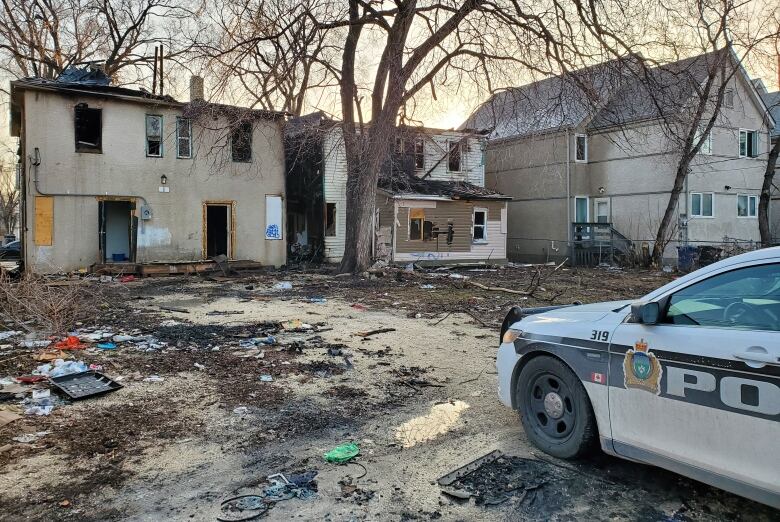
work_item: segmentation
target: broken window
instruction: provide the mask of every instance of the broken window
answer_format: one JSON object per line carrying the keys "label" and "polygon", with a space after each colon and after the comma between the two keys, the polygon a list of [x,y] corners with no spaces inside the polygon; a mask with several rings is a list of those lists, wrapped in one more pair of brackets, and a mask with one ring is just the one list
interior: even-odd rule
{"label": "broken window", "polygon": [[146,155],[152,157],[162,157],[162,116],[158,115],[146,115]]}
{"label": "broken window", "polygon": [[418,208],[411,208],[409,211],[409,240],[423,240],[423,235],[425,216],[424,209]]}
{"label": "broken window", "polygon": [[330,237],[336,236],[336,203],[326,203],[325,222],[325,236]]}
{"label": "broken window", "polygon": [[396,137],[395,139],[394,152],[397,154],[402,154],[404,151],[404,142],[402,138],[400,137]]}
{"label": "broken window", "polygon": [[422,137],[417,137],[414,142],[414,152],[415,170],[423,170],[425,166],[424,146],[424,142]]}
{"label": "broken window", "polygon": [[487,238],[486,230],[487,214],[487,209],[475,209],[473,217],[473,241],[477,242],[481,241],[485,241]]}
{"label": "broken window", "polygon": [[464,148],[464,143],[460,141],[449,141],[448,166],[448,171],[453,172],[461,172],[461,160],[462,152]]}
{"label": "broken window", "polygon": [[177,120],[177,158],[192,158],[192,135],[191,120],[188,118],[179,118]]}
{"label": "broken window", "polygon": [[102,109],[88,108],[87,104],[82,103],[75,107],[75,140],[76,152],[102,152]]}
{"label": "broken window", "polygon": [[252,124],[249,122],[242,122],[232,131],[231,138],[232,161],[237,162],[251,162],[252,131]]}

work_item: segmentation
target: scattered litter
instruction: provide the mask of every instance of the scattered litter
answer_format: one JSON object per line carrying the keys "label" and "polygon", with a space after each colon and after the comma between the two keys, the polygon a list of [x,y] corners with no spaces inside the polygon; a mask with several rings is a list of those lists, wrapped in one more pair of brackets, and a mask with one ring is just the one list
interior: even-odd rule
{"label": "scattered litter", "polygon": [[672,273],[673,270],[671,266],[665,265],[662,269],[664,273]]}
{"label": "scattered litter", "polygon": [[205,369],[205,365],[196,362],[195,361],[194,366],[200,370],[201,370]]}
{"label": "scattered litter", "polygon": [[25,376],[20,376],[16,378],[17,382],[28,384],[32,384],[43,381],[47,380],[46,376],[40,375],[29,375]]}
{"label": "scattered litter", "polygon": [[23,332],[19,331],[3,331],[5,332],[0,332],[0,340],[3,340],[8,339],[12,337],[20,335]]}
{"label": "scattered litter", "polygon": [[328,355],[333,356],[341,356],[343,352],[342,351],[341,347],[337,345],[334,345],[329,347],[327,351]]}
{"label": "scattered litter", "polygon": [[33,359],[40,362],[52,362],[58,359],[65,359],[69,357],[68,353],[62,350],[56,349],[58,350],[46,350],[34,355]]}
{"label": "scattered litter", "polygon": [[356,457],[360,453],[359,446],[354,443],[346,443],[336,447],[324,454],[324,458],[327,462],[340,464],[345,463]]}
{"label": "scattered litter", "polygon": [[327,299],[323,297],[312,297],[307,300],[311,303],[318,304],[325,304],[327,301]]}
{"label": "scattered litter", "polygon": [[10,411],[4,410],[0,410],[0,427],[4,426],[10,423],[22,418],[22,416]]}
{"label": "scattered litter", "polygon": [[51,395],[51,391],[48,389],[36,389],[32,391],[32,398],[35,400],[49,398]]}
{"label": "scattered litter", "polygon": [[114,350],[118,347],[115,343],[111,342],[105,342],[103,343],[99,343],[98,342],[97,347],[102,350]]}
{"label": "scattered litter", "polygon": [[274,289],[279,290],[291,290],[293,287],[292,282],[288,281],[283,281],[276,283],[273,287]]}
{"label": "scattered litter", "polygon": [[168,319],[170,320],[161,321],[160,326],[165,327],[170,327],[175,326],[181,324],[180,322],[172,319]]}
{"label": "scattered litter", "polygon": [[127,342],[134,341],[135,337],[131,335],[126,335],[120,334],[122,335],[114,335],[112,340],[116,343]]}
{"label": "scattered litter", "polygon": [[422,289],[434,289],[436,288],[435,285],[431,284],[424,284],[420,285],[421,290]]}
{"label": "scattered litter", "polygon": [[143,379],[144,382],[163,382],[164,378],[157,375],[152,375]]}
{"label": "scattered litter", "polygon": [[57,342],[54,346],[59,349],[64,350],[81,350],[87,347],[77,336],[68,336],[67,338],[61,341]]}
{"label": "scattered litter", "polygon": [[260,376],[260,381],[263,382],[271,382],[273,381],[273,377],[271,375],[267,374],[264,374]]}
{"label": "scattered litter", "polygon": [[41,348],[49,346],[53,342],[50,340],[28,340],[22,342],[21,345],[26,348]]}
{"label": "scattered litter", "polygon": [[281,474],[270,475],[267,479],[269,483],[259,494],[251,494],[235,496],[221,502],[220,507],[222,513],[226,517],[218,516],[217,520],[223,522],[232,522],[253,520],[258,518],[264,514],[277,503],[293,498],[304,500],[316,497],[317,491],[317,483],[315,479],[318,471],[312,471],[297,475],[292,475],[288,478]]}
{"label": "scattered litter", "polygon": [[249,413],[249,411],[248,407],[244,406],[239,406],[241,407],[236,407],[233,411],[234,414],[241,415],[245,415]]}
{"label": "scattered litter", "polygon": [[311,325],[303,322],[299,319],[284,321],[281,325],[284,330],[295,332],[302,331],[309,331],[315,328]]}
{"label": "scattered litter", "polygon": [[119,282],[124,283],[135,281],[135,276],[133,275],[125,275],[127,276],[122,276],[119,278]]}
{"label": "scattered litter", "polygon": [[50,431],[38,431],[40,432],[29,433],[18,436],[11,439],[17,442],[28,444],[36,441],[46,435],[50,433]]}
{"label": "scattered litter", "polygon": [[31,406],[25,409],[24,413],[27,415],[48,416],[52,412],[54,408],[54,404],[47,404],[43,405],[37,405]]}
{"label": "scattered litter", "polygon": [[123,386],[104,375],[93,371],[87,371],[82,373],[74,374],[51,378],[52,385],[60,390],[72,400],[79,400],[115,391]]}
{"label": "scattered litter", "polygon": [[351,305],[350,304],[351,308],[353,308],[360,311],[366,311],[367,309],[367,307],[366,306],[359,303],[355,303]]}
{"label": "scattered litter", "polygon": [[213,316],[236,315],[240,315],[245,313],[244,311],[240,310],[236,310],[232,311],[228,310],[224,311],[218,310],[214,310],[216,311],[211,311],[206,313],[207,316]]}
{"label": "scattered litter", "polygon": [[37,375],[49,377],[57,377],[71,374],[84,372],[88,370],[88,366],[83,361],[65,361],[62,359],[56,359],[53,365],[48,363],[39,366],[33,371],[33,375]]}

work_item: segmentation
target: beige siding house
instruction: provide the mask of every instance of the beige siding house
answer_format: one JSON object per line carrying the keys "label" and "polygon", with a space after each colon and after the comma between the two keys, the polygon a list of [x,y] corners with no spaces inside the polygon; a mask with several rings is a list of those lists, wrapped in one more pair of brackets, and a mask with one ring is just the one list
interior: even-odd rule
{"label": "beige siding house", "polygon": [[[485,136],[474,132],[423,128],[399,127],[396,131],[395,146],[386,163],[377,201],[374,246],[374,256],[394,262],[426,261],[437,263],[464,261],[501,261],[506,259],[506,197],[484,188],[484,160]],[[345,235],[347,166],[341,126],[317,113],[289,122],[286,140],[288,172],[288,234],[292,254],[304,251],[309,258],[339,263],[344,252]]]}
{"label": "beige siding house", "polygon": [[[486,187],[513,197],[509,205],[508,257],[513,260],[542,261],[577,255],[574,250],[588,244],[591,249],[614,248],[635,253],[652,246],[658,224],[669,200],[680,148],[653,113],[653,107],[632,82],[627,82],[618,63],[612,62],[577,72],[578,82],[570,82],[564,77],[551,78],[496,95],[478,109],[464,125],[490,131],[486,163]],[[758,240],[757,203],[768,148],[771,118],[747,75],[740,67],[726,90],[724,106],[712,132],[692,164],[685,187],[677,203],[678,211],[664,257],[675,258],[678,246],[722,245],[725,241],[749,244]],[[671,65],[679,70],[696,71],[710,55],[705,55]],[[593,259],[601,262],[606,258],[598,252]],[[590,87],[587,95],[580,89],[584,84]]]}
{"label": "beige siding house", "polygon": [[12,135],[20,137],[23,188],[23,236],[25,268],[37,272],[73,271],[94,266],[121,265],[118,269],[132,273],[139,264],[192,262],[219,256],[277,266],[285,264],[284,225],[284,164],[282,115],[196,102],[189,104],[135,90],[107,86],[105,81],[79,83],[28,79],[11,82]]}

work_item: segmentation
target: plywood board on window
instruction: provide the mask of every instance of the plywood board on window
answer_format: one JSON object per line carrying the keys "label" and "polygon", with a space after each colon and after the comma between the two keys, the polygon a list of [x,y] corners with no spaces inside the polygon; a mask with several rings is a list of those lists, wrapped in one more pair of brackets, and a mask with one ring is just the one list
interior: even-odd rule
{"label": "plywood board on window", "polygon": [[35,216],[34,219],[34,244],[37,246],[51,246],[53,243],[53,210],[54,198],[50,196],[35,196],[34,207]]}

